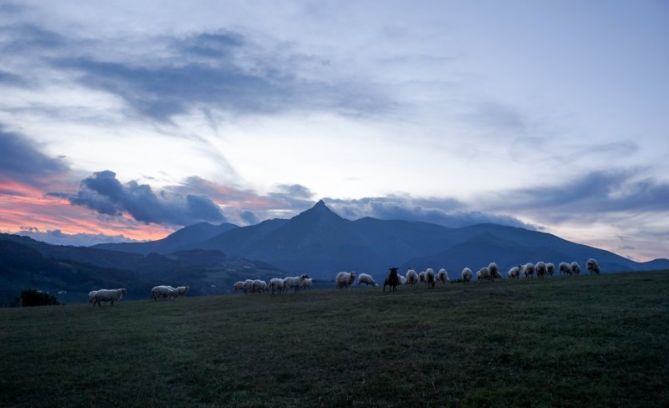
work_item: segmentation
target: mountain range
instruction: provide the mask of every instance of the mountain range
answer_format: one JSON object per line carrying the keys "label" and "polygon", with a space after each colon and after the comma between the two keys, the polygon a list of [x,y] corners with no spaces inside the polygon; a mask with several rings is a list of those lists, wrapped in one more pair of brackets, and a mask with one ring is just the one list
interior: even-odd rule
{"label": "mountain range", "polygon": [[[459,228],[450,228],[430,223],[395,220],[382,220],[368,217],[352,221],[341,217],[327,207],[322,200],[310,209],[290,219],[272,219],[248,227],[237,227],[230,224],[205,227],[201,224],[183,228],[163,240],[146,243],[104,244],[98,248],[141,253],[153,250],[159,253],[168,253],[177,249],[201,249],[222,251],[226,254],[263,261],[294,273],[307,273],[319,279],[331,279],[338,270],[352,270],[369,273],[378,278],[382,277],[390,266],[421,269],[429,267],[447,269],[451,278],[456,278],[465,265],[475,270],[495,260],[504,271],[514,265],[542,260],[547,262],[576,261],[583,265],[589,257],[597,259],[604,271],[612,272],[669,268],[669,259],[660,259],[648,262],[637,262],[608,251],[568,241],[551,234],[521,228],[491,224],[481,224]],[[216,233],[215,227],[224,231]],[[204,230],[207,234],[194,232]]]}
{"label": "mountain range", "polygon": [[397,266],[403,269],[447,268],[451,279],[457,278],[465,265],[475,270],[494,261],[504,270],[521,263],[543,261],[557,263],[564,261],[577,261],[583,266],[589,257],[597,259],[603,272],[638,271],[669,268],[669,260],[663,259],[640,263],[604,250],[568,241],[551,234],[521,228],[491,224],[482,224],[458,228],[450,228],[430,223],[369,218],[350,220],[342,218],[320,201],[315,206],[290,219],[271,219],[252,226],[241,227],[231,224],[216,225],[201,223],[185,227],[160,240],[140,243],[114,243],[85,247],[52,245],[17,235],[0,234],[0,304],[6,304],[24,288],[34,288],[60,293],[59,298],[66,301],[85,301],[87,291],[102,287],[128,287],[130,297],[145,298],[151,286],[161,284],[190,285],[193,294],[213,294],[229,292],[233,281],[249,278],[267,278],[307,273],[317,280],[332,281],[339,270],[353,270],[372,274],[377,280],[381,280],[390,266]]}

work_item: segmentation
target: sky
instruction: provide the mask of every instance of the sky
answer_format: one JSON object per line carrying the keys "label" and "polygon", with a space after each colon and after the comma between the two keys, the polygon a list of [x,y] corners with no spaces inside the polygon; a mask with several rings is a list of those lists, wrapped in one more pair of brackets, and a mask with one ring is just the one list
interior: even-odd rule
{"label": "sky", "polygon": [[657,0],[627,1],[214,1],[164,2],[144,1],[9,1],[0,3],[0,231],[25,234],[52,243],[84,245],[159,238],[183,226],[198,222],[252,224],[271,218],[293,216],[322,199],[343,217],[420,220],[455,227],[490,222],[546,231],[574,241],[604,248],[640,261],[669,255],[669,2]]}

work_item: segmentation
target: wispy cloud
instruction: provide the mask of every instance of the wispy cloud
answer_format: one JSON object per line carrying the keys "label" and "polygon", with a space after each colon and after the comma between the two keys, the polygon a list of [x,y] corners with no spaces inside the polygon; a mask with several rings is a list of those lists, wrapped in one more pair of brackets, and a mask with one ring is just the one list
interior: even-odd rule
{"label": "wispy cloud", "polygon": [[510,191],[495,193],[483,201],[488,208],[498,208],[504,210],[530,212],[542,218],[546,222],[557,222],[582,218],[589,219],[600,217],[605,213],[632,211],[640,212],[669,211],[669,183],[652,177],[644,176],[640,169],[619,169],[615,170],[590,172],[574,179],[548,186],[529,187]]}

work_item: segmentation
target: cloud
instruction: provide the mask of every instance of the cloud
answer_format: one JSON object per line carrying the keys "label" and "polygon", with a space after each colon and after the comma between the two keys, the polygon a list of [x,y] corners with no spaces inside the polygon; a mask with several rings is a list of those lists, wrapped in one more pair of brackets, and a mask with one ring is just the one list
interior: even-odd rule
{"label": "cloud", "polygon": [[0,50],[5,53],[22,55],[29,51],[50,50],[63,47],[69,44],[72,45],[70,40],[58,33],[44,29],[34,24],[22,23],[14,24],[0,26]]}
{"label": "cloud", "polygon": [[355,219],[366,217],[372,217],[380,219],[418,221],[432,223],[455,228],[484,223],[492,223],[534,229],[535,227],[525,223],[511,216],[470,210],[466,204],[457,200],[449,198],[415,198],[408,196],[388,196],[386,197],[370,197],[352,200],[333,199],[329,198],[325,199],[326,203],[346,218]]}
{"label": "cloud", "polygon": [[90,246],[102,243],[136,242],[140,241],[130,239],[122,235],[113,235],[80,233],[72,234],[64,233],[59,229],[42,231],[36,228],[30,228],[16,232],[17,235],[27,236],[35,240],[57,245]]}
{"label": "cloud", "polygon": [[[284,47],[261,47],[253,43],[240,33],[221,29],[222,30],[199,32],[188,36],[160,37],[150,38],[144,48],[158,50],[155,55],[129,57],[121,53],[96,56],[96,48],[106,47],[108,44],[83,44],[79,39],[71,39],[80,51],[68,50],[47,61],[53,68],[75,73],[79,83],[87,87],[105,91],[119,96],[137,112],[157,120],[168,121],[175,115],[197,108],[203,109],[214,108],[231,114],[274,114],[289,110],[333,110],[345,114],[371,113],[390,108],[392,104],[379,88],[372,86],[369,81],[354,83],[348,81],[339,83],[311,78],[301,72],[299,61],[310,58],[292,53]],[[35,45],[53,41],[55,46],[61,44],[59,37],[50,37],[47,32],[35,31],[27,34],[29,44]],[[15,40],[10,46],[22,45],[21,41]]]}
{"label": "cloud", "polygon": [[461,118],[477,127],[481,126],[485,126],[497,131],[507,131],[516,134],[523,134],[526,130],[528,126],[526,117],[521,111],[509,105],[496,102],[489,101],[478,103],[473,110],[462,115]]}
{"label": "cloud", "polygon": [[0,124],[0,178],[14,180],[33,185],[43,185],[48,177],[60,175],[68,171],[68,167],[62,159],[54,159],[44,154],[29,140],[21,134],[5,130]]}
{"label": "cloud", "polygon": [[251,211],[245,210],[240,213],[240,218],[248,225],[253,225],[258,223],[259,221],[257,216]]}
{"label": "cloud", "polygon": [[224,222],[225,218],[217,205],[209,197],[192,194],[177,194],[166,191],[161,191],[156,194],[149,185],[133,181],[123,184],[117,179],[114,172],[107,170],[98,172],[83,180],[79,190],[76,194],[69,197],[69,201],[73,204],[90,208],[102,214],[118,216],[126,213],[138,221],[146,223],[177,225],[187,225],[202,221],[215,222]]}
{"label": "cloud", "polygon": [[27,85],[27,81],[20,76],[8,71],[0,70],[0,85],[22,87]]}
{"label": "cloud", "polygon": [[639,169],[619,169],[607,171],[595,171],[587,173],[578,178],[550,186],[529,187],[495,194],[483,199],[487,208],[495,208],[505,210],[529,212],[537,214],[542,220],[558,222],[572,219],[600,217],[604,213],[631,211],[638,212],[669,211],[669,183],[650,177],[642,177]]}

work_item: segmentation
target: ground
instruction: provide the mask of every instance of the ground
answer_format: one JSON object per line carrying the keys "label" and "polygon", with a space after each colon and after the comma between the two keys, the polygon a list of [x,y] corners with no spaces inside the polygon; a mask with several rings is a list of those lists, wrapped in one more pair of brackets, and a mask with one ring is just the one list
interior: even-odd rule
{"label": "ground", "polygon": [[0,310],[0,406],[223,406],[497,406],[669,406],[669,271],[484,283],[456,283],[433,290],[401,288],[396,294],[382,293],[379,288],[345,290],[325,289],[280,296],[260,295],[237,295],[183,298],[172,301],[133,301],[99,309],[86,305],[76,305]]}

